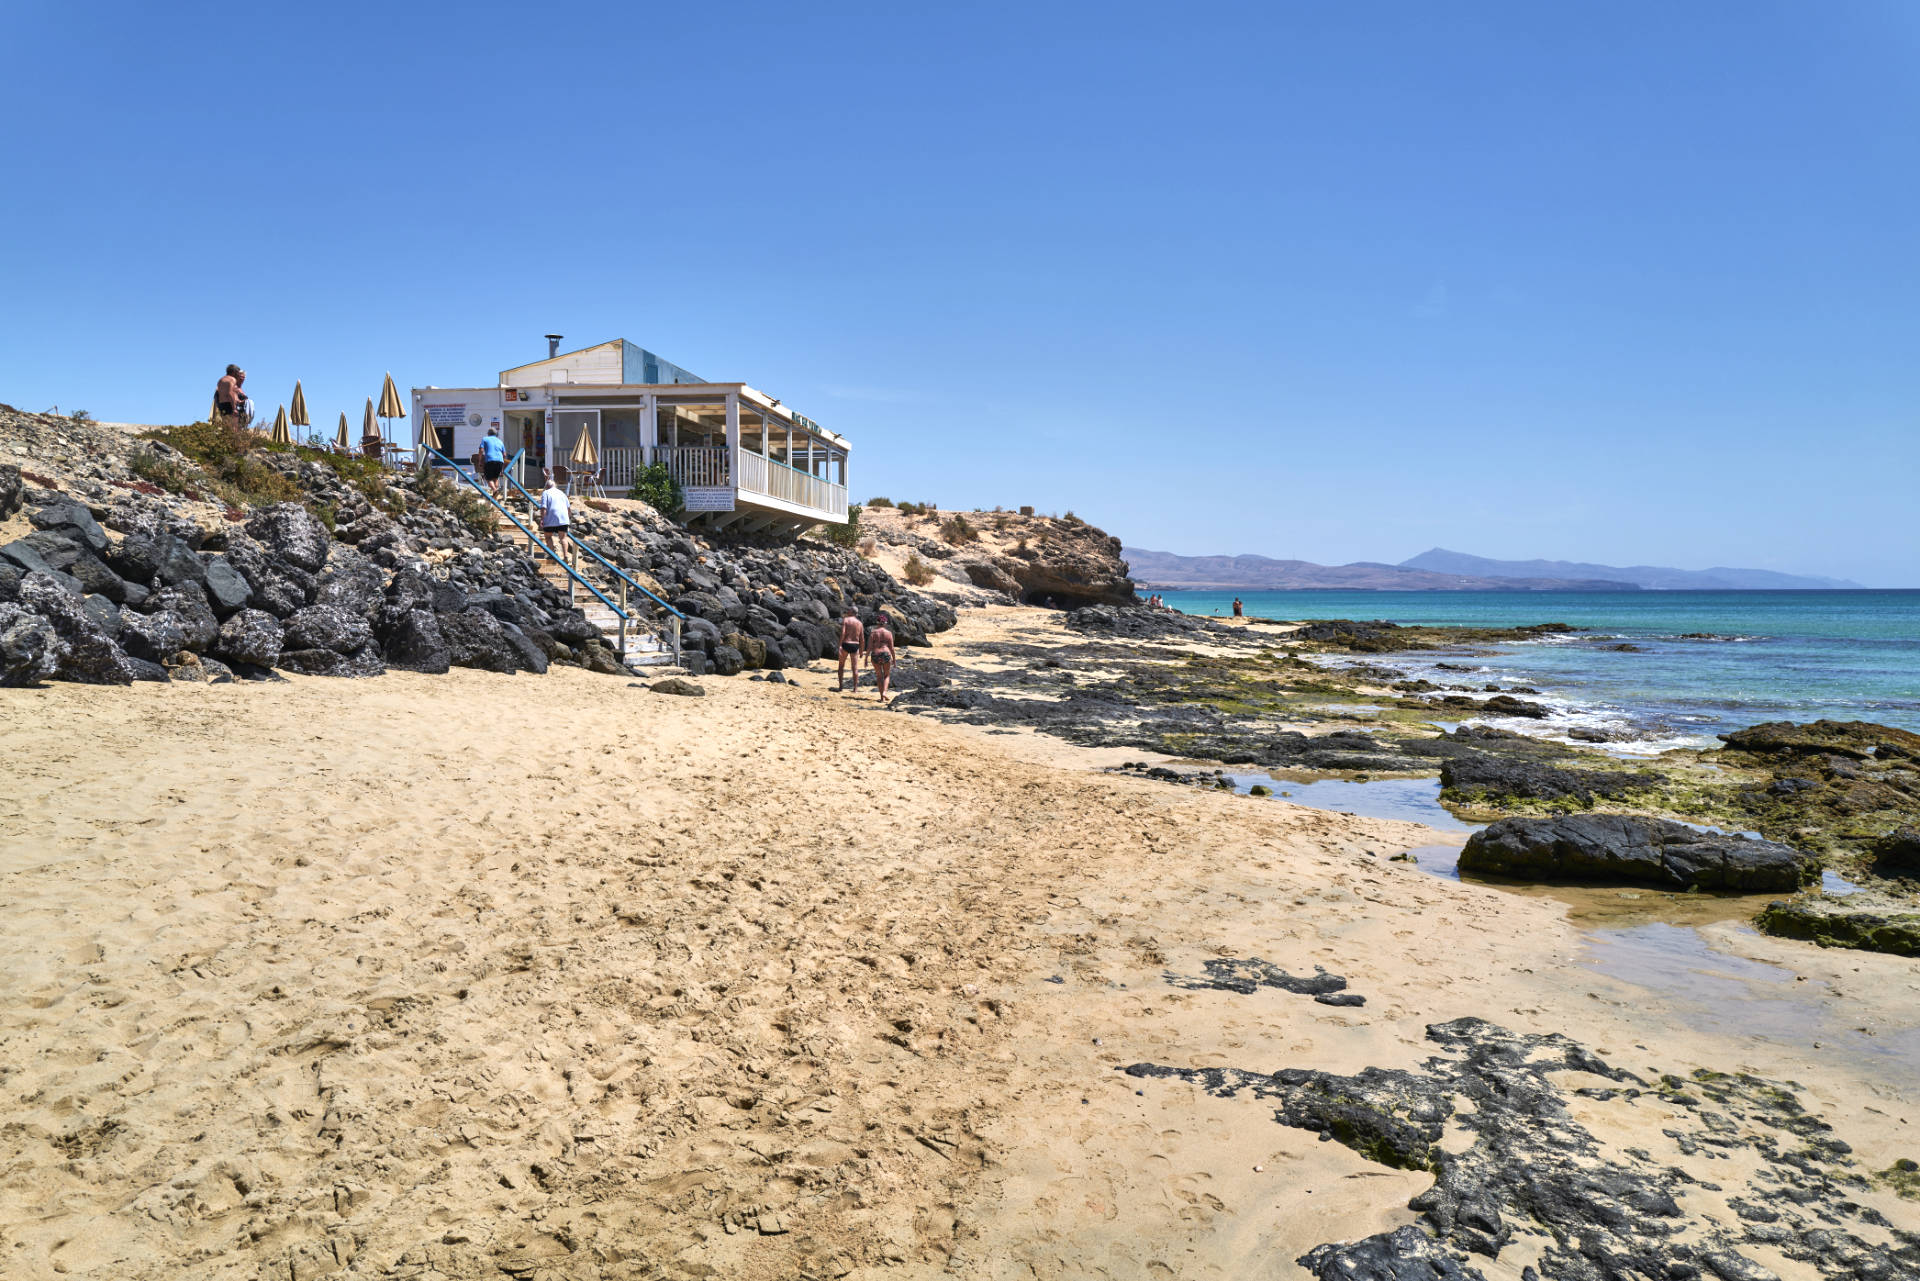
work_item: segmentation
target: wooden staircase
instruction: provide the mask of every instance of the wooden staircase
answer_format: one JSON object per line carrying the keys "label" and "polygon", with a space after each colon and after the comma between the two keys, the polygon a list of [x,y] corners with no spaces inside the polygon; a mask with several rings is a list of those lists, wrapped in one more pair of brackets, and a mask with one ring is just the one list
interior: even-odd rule
{"label": "wooden staircase", "polygon": [[[606,644],[628,668],[673,666],[675,659],[668,641],[637,616],[637,604],[629,606],[624,647],[621,638],[621,622],[616,614],[591,593],[584,590],[549,556],[535,552],[526,553],[543,579],[569,598],[591,624],[601,632]],[[575,551],[570,561],[575,571],[616,602],[620,599],[620,582],[607,583],[598,580],[612,577],[590,557]],[[496,514],[496,524],[502,536],[524,547],[525,535],[507,516]],[[523,518],[528,528],[537,528],[534,518]]]}

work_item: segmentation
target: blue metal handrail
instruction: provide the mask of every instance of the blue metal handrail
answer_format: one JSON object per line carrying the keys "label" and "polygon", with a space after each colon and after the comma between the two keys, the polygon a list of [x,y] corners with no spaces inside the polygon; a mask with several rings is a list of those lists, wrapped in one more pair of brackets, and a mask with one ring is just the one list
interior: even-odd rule
{"label": "blue metal handrail", "polygon": [[[686,615],[621,570],[569,529],[568,536],[571,541],[585,551],[609,571],[649,598],[674,617],[686,622]],[[513,487],[531,504],[538,501],[509,474],[504,473]]]}
{"label": "blue metal handrail", "polygon": [[571,579],[587,589],[619,618],[623,624],[631,617],[597,588],[576,571],[486,490],[485,486],[438,450],[422,445],[435,457],[445,464],[470,485],[491,505],[528,536],[530,545],[537,547],[555,561]]}

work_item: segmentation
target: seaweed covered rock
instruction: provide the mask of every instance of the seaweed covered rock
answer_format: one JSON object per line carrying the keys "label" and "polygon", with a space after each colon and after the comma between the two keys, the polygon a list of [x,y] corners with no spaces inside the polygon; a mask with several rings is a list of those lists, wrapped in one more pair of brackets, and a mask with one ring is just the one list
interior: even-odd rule
{"label": "seaweed covered rock", "polygon": [[1822,719],[1812,723],[1766,722],[1719,736],[1727,749],[1760,757],[1839,756],[1858,760],[1920,760],[1920,734],[1874,723],[1857,721],[1841,722]]}
{"label": "seaweed covered rock", "polygon": [[1843,895],[1832,895],[1816,892],[1769,904],[1754,920],[1763,933],[1813,942],[1821,946],[1857,949],[1913,957],[1920,956],[1920,903],[1882,893],[1864,891]]}
{"label": "seaweed covered rock", "polygon": [[1670,888],[1753,892],[1796,888],[1818,877],[1818,862],[1805,853],[1774,842],[1700,831],[1679,823],[1617,815],[1585,815],[1503,819],[1473,834],[1460,854],[1459,867],[1464,872],[1543,882],[1626,882]]}
{"label": "seaweed covered rock", "polygon": [[1633,772],[1567,768],[1529,755],[1476,752],[1443,761],[1440,778],[1446,799],[1465,804],[1505,805],[1514,801],[1546,801],[1590,807],[1597,799],[1621,800],[1638,790],[1658,783],[1657,776]]}

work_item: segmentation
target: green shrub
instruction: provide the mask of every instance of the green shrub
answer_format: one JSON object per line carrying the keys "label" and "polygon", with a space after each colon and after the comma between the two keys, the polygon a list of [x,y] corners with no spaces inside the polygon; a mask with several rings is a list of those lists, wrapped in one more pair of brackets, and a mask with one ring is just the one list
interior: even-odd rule
{"label": "green shrub", "polygon": [[863,508],[859,505],[850,505],[847,510],[848,518],[846,522],[837,524],[825,524],[819,527],[819,533],[828,540],[842,547],[855,547],[861,539],[860,522]]}
{"label": "green shrub", "polygon": [[940,531],[946,542],[957,545],[979,541],[980,533],[965,518],[964,514],[957,513],[942,525]]}
{"label": "green shrub", "polygon": [[917,587],[925,586],[933,581],[934,573],[915,553],[910,555],[904,567],[904,575],[910,584]]}
{"label": "green shrub", "polygon": [[422,499],[450,511],[475,534],[482,537],[490,537],[498,532],[496,508],[465,482],[452,480],[432,466],[422,465],[415,474],[415,489]]}
{"label": "green shrub", "polygon": [[[671,517],[676,515],[684,508],[684,495],[679,484],[665,464],[657,462],[641,470],[636,476],[629,498],[646,503],[662,514]],[[858,507],[849,510],[857,515]]]}
{"label": "green shrub", "polygon": [[875,497],[868,500],[865,506],[876,508],[892,508],[894,505],[890,499],[885,497]]}

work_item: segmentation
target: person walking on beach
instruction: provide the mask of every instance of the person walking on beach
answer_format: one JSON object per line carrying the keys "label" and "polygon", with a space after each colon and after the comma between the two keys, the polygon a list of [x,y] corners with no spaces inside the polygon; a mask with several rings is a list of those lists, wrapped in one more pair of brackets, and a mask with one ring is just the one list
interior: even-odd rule
{"label": "person walking on beach", "polygon": [[485,480],[492,494],[497,498],[502,496],[501,478],[506,458],[503,442],[497,428],[491,428],[481,443],[480,451]]}
{"label": "person walking on beach", "polygon": [[567,537],[570,520],[569,506],[567,496],[550,477],[540,499],[541,530],[547,546],[560,556]]}
{"label": "person walking on beach", "polygon": [[864,629],[853,604],[848,604],[844,609],[840,629],[840,648],[836,692],[846,688],[845,679],[849,662],[852,667],[853,687],[857,693],[859,674],[859,660],[864,638]]}
{"label": "person walking on beach", "polygon": [[228,364],[223,377],[218,380],[214,396],[216,413],[230,420],[236,427],[245,425],[249,416],[249,399],[242,389],[247,373],[236,364]]}
{"label": "person walking on beach", "polygon": [[869,655],[878,693],[879,702],[883,705],[887,704],[891,673],[895,655],[894,646],[894,636],[890,628],[890,618],[884,611],[877,615],[875,626],[866,633],[866,648]]}

